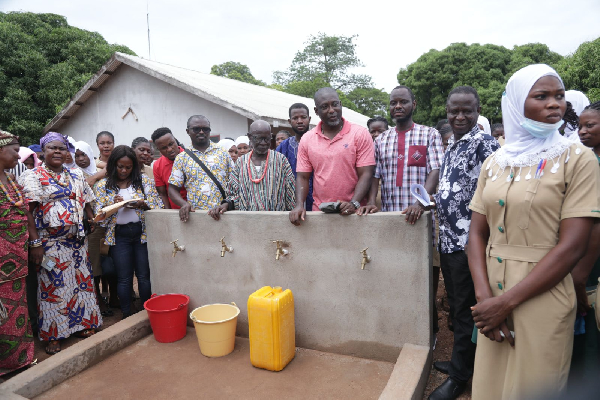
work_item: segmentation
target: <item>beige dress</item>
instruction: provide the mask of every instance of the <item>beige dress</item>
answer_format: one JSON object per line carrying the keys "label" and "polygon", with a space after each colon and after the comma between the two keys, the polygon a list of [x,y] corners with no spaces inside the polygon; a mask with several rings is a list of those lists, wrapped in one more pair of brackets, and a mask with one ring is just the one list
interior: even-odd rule
{"label": "beige dress", "polygon": [[[485,162],[480,175],[477,189],[470,206],[473,211],[485,215],[490,228],[490,236],[487,249],[487,270],[490,286],[494,296],[499,296],[523,280],[535,266],[558,242],[560,221],[567,218],[588,217],[600,217],[600,172],[597,166],[598,162],[592,151],[582,146],[574,144],[560,156],[557,172],[552,173],[553,161],[548,159],[542,179],[534,179],[536,165],[531,170],[531,179],[526,179],[530,167],[521,169],[518,182],[519,168],[513,171],[514,177],[507,180],[511,172],[509,166],[493,181],[487,168],[493,155]],[[472,393],[474,400],[514,399],[523,398],[537,390],[555,391],[564,388],[567,380],[571,358],[576,307],[576,297],[570,273],[554,288],[519,305],[508,318],[509,328],[515,332],[515,348],[506,341],[497,344],[478,332]],[[494,177],[499,166],[491,168]]]}

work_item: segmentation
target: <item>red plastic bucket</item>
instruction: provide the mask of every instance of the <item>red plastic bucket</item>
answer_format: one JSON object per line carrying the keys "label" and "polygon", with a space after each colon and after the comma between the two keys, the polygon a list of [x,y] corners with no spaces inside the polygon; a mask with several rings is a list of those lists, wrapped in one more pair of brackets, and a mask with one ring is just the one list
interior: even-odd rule
{"label": "red plastic bucket", "polygon": [[154,294],[151,298],[144,303],[144,307],[147,311],[155,339],[159,342],[164,343],[168,343],[177,341],[185,337],[187,329],[187,318],[188,312],[189,296],[181,294],[172,294],[158,295]]}

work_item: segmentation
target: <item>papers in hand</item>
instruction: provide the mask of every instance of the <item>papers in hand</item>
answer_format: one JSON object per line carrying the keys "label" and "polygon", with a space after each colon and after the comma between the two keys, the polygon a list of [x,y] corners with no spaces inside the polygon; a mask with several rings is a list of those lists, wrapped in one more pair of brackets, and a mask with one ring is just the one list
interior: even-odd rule
{"label": "papers in hand", "polygon": [[94,219],[94,222],[99,222],[104,220],[115,213],[120,209],[130,203],[135,202],[141,199],[135,198],[116,203],[101,209]]}
{"label": "papers in hand", "polygon": [[430,196],[426,189],[422,185],[418,184],[412,184],[410,187],[410,191],[413,196],[425,207],[431,206],[430,205]]}

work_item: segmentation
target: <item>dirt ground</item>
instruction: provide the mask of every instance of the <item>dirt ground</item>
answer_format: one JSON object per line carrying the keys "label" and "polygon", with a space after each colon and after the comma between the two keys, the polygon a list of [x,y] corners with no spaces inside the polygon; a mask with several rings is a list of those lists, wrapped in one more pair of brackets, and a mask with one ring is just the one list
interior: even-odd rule
{"label": "dirt ground", "polygon": [[[433,353],[433,361],[442,361],[449,360],[451,356],[453,341],[453,333],[447,328],[447,319],[449,314],[447,310],[447,301],[445,298],[445,292],[444,283],[440,276],[440,280],[436,300],[438,311],[440,329],[437,335],[437,342],[436,347]],[[425,399],[445,380],[447,376],[432,368],[431,369],[423,398]],[[35,339],[35,353],[34,358],[38,363],[52,356],[45,353],[45,343]],[[122,317],[120,309],[113,308],[114,316],[110,317],[103,317],[103,328],[106,328],[120,321]],[[62,349],[67,348],[80,341],[85,339],[70,337],[62,342]],[[471,400],[471,383],[469,382],[466,391],[459,398],[459,400]],[[0,382],[11,378],[26,369],[22,369],[5,375],[0,380]],[[143,306],[138,298],[134,304],[137,310],[143,310]],[[133,286],[137,288],[136,281]]]}
{"label": "dirt ground", "polygon": [[[451,357],[453,342],[453,333],[448,329],[447,320],[449,315],[447,303],[447,298],[445,298],[445,289],[443,280],[440,273],[440,278],[438,290],[436,298],[436,302],[438,313],[439,332],[437,334],[437,342],[436,347],[433,353],[433,361],[448,361]],[[425,399],[441,384],[446,380],[447,376],[435,370],[432,366],[423,399]],[[469,381],[466,390],[462,395],[457,398],[460,400],[471,400],[471,381]]]}

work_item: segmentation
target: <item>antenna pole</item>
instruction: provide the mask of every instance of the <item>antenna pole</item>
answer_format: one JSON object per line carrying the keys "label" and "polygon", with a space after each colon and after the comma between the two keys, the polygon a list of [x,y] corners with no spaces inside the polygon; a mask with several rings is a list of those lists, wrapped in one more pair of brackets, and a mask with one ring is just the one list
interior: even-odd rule
{"label": "antenna pole", "polygon": [[150,36],[149,19],[149,15],[148,0],[147,2],[147,18],[148,42],[148,59],[151,59],[150,42]]}

